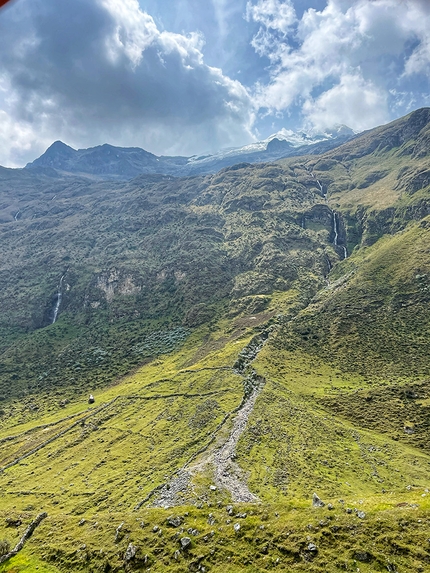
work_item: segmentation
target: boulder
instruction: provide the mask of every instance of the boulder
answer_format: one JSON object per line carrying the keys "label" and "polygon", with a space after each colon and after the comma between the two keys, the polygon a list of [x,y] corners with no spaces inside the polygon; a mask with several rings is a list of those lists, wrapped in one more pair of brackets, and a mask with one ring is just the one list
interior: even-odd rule
{"label": "boulder", "polygon": [[312,499],[312,507],[316,508],[325,506],[325,504],[319,497],[316,493],[314,493]]}
{"label": "boulder", "polygon": [[124,561],[128,562],[128,561],[132,560],[136,556],[137,548],[136,546],[131,543],[129,543],[129,544],[124,555]]}
{"label": "boulder", "polygon": [[166,521],[168,526],[174,527],[178,527],[182,524],[183,520],[183,518],[179,516],[169,516]]}
{"label": "boulder", "polygon": [[123,522],[116,528],[115,537],[115,542],[118,542],[123,536],[123,530],[124,522]]}
{"label": "boulder", "polygon": [[188,537],[184,537],[180,539],[180,544],[182,549],[185,550],[189,549],[191,545],[191,539]]}

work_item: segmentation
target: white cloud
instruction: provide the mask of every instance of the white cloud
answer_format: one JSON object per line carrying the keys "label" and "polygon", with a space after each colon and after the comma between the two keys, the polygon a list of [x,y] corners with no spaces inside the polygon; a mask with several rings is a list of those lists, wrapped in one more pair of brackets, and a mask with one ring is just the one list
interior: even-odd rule
{"label": "white cloud", "polygon": [[[390,90],[410,91],[411,86],[401,85],[413,74],[425,75],[430,69],[430,13],[427,2],[419,0],[349,0],[328,0],[324,9],[318,10],[310,8],[303,13],[301,19],[284,28],[281,36],[270,23],[277,18],[276,3],[259,1],[248,5],[247,15],[262,26],[254,38],[253,45],[258,53],[269,58],[271,62],[271,79],[266,85],[256,84],[256,96],[259,106],[267,109],[269,113],[286,111],[292,105],[298,105],[306,118],[320,123],[332,120],[339,123],[346,123],[357,130],[390,120]],[[264,16],[260,13],[264,6]]]}
{"label": "white cloud", "polygon": [[247,91],[240,83],[225,76],[221,70],[205,64],[202,51],[204,40],[199,33],[177,34],[159,30],[152,17],[140,9],[137,0],[78,0],[59,4],[57,0],[21,0],[10,8],[0,21],[0,63],[4,83],[8,84],[8,97],[0,101],[0,108],[8,119],[3,126],[4,138],[11,137],[10,131],[15,124],[15,144],[9,151],[7,145],[0,147],[0,164],[10,164],[32,159],[43,150],[45,144],[59,138],[76,148],[107,142],[118,145],[137,145],[156,153],[189,154],[215,150],[226,145],[236,145],[252,140],[253,104]]}
{"label": "white cloud", "polygon": [[291,0],[260,0],[255,4],[249,2],[247,3],[246,16],[248,20],[252,20],[261,24],[266,28],[286,34],[297,20],[295,10]]}
{"label": "white cloud", "polygon": [[314,100],[310,98],[306,100],[303,106],[306,121],[318,129],[322,129],[333,126],[338,123],[352,126],[359,132],[373,127],[388,120],[387,109],[387,96],[383,90],[378,90],[371,82],[366,82],[358,75],[344,74],[341,78],[340,83],[323,93]]}

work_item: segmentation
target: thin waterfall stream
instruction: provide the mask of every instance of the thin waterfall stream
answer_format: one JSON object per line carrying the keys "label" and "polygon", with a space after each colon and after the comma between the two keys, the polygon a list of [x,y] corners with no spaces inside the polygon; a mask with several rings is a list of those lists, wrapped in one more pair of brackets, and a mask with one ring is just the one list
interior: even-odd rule
{"label": "thin waterfall stream", "polygon": [[346,259],[348,255],[346,246],[342,245],[339,245],[339,228],[338,217],[337,213],[333,210],[332,212],[333,216],[332,221],[333,219],[333,228],[334,238],[333,243],[335,247],[338,247],[342,249],[344,257],[342,258]]}
{"label": "thin waterfall stream", "polygon": [[66,274],[67,270],[61,277],[59,282],[57,294],[56,303],[54,309],[52,324],[56,322],[61,304],[62,300],[62,290],[64,278]]}

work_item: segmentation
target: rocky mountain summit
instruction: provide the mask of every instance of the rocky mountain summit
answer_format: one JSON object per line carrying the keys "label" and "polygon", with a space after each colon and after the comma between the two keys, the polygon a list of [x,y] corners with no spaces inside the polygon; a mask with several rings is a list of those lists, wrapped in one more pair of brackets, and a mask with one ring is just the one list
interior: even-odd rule
{"label": "rocky mountain summit", "polygon": [[[0,573],[16,570],[55,573],[74,571],[234,572],[272,570],[335,573],[339,571],[426,571],[430,562],[430,381],[430,109],[424,108],[325,151],[261,162],[241,161],[213,173],[183,175],[190,158],[165,158],[170,173],[151,172],[163,159],[138,149],[97,148],[76,151],[57,141],[36,165],[20,170],[0,168],[0,230],[2,245],[0,284]],[[241,153],[284,153],[293,143],[274,136],[263,149]],[[136,177],[122,181],[105,176],[109,169],[112,176],[140,171]]]}

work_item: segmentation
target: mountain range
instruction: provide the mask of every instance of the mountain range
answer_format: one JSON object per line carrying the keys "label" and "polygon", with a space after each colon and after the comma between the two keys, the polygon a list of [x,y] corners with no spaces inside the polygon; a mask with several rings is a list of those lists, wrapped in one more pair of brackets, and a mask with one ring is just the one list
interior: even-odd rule
{"label": "mountain range", "polygon": [[[70,571],[257,572],[269,570],[335,573],[342,571],[426,572],[430,563],[430,161],[430,108],[423,108],[388,124],[355,136],[346,131],[344,143],[334,138],[292,148],[292,143],[275,136],[263,145],[207,158],[159,158],[142,150],[106,146],[76,151],[59,142],[25,169],[0,169],[0,230],[2,245],[0,288],[0,573],[24,572],[55,573]],[[204,171],[185,172],[187,166],[198,162]],[[269,161],[271,148],[284,155]],[[217,162],[234,162],[217,171]]]}
{"label": "mountain range", "polygon": [[127,180],[142,174],[163,174],[179,176],[213,173],[223,168],[241,162],[253,163],[276,160],[284,157],[320,153],[339,145],[355,135],[351,129],[341,124],[322,133],[293,132],[289,130],[283,130],[262,141],[238,148],[227,149],[211,155],[186,157],[178,156],[157,156],[139,148],[126,148],[116,147],[106,144],[87,149],[75,150],[60,141],[54,142],[43,155],[31,163],[27,164],[26,169],[48,168],[47,174],[78,175],[99,179]]}

